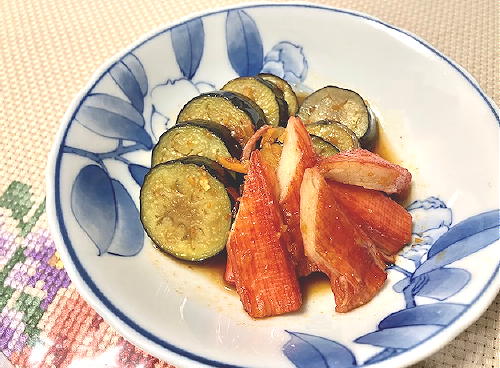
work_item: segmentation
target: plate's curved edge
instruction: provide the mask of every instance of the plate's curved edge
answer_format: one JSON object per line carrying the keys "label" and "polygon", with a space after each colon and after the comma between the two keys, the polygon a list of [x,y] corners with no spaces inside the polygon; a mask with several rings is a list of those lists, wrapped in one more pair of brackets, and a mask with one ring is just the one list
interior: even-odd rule
{"label": "plate's curved edge", "polygon": [[[123,49],[107,60],[95,71],[86,85],[73,99],[62,119],[62,123],[56,135],[51,149],[48,155],[48,164],[46,170],[46,181],[47,211],[49,227],[66,269],[80,292],[88,303],[106,319],[110,324],[129,340],[133,340],[136,345],[152,354],[176,365],[183,366],[187,364],[198,367],[208,367],[203,362],[220,367],[238,367],[219,362],[215,362],[180,349],[179,353],[157,344],[138,332],[110,310],[82,278],[69,253],[59,227],[55,193],[51,189],[56,187],[55,175],[60,158],[60,145],[64,140],[68,130],[69,124],[73,119],[83,97],[95,86],[114,63],[152,38],[183,24],[192,19],[199,17],[212,15],[234,9],[243,9],[265,7],[305,7],[332,11],[358,17],[381,24],[391,30],[405,35],[413,39],[442,59],[466,79],[487,104],[498,124],[500,125],[498,108],[493,100],[482,91],[477,81],[459,64],[441,53],[427,42],[412,33],[360,12],[304,2],[277,3],[267,2],[254,2],[219,8],[209,12],[201,11],[187,15],[174,22],[162,26],[148,33],[130,46]],[[433,336],[422,342],[407,352],[379,363],[368,365],[372,367],[395,367],[404,367],[415,363],[435,353],[480,317],[492,302],[500,290],[500,262],[488,283],[478,295],[472,303],[476,308],[469,308],[455,319],[466,319],[462,326],[451,324]],[[447,334],[446,338],[439,343],[431,345],[437,336]]]}

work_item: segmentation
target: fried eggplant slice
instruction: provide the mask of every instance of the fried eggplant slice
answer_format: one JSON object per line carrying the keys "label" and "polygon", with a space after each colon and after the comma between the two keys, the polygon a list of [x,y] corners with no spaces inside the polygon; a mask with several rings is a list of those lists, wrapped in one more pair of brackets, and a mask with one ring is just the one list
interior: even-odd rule
{"label": "fried eggplant slice", "polygon": [[258,77],[240,77],[227,82],[222,88],[223,91],[228,91],[240,94],[245,96],[257,104],[263,110],[267,124],[274,126],[282,125],[286,122],[288,115],[288,106],[280,89],[273,84]]}
{"label": "fried eggplant slice", "polygon": [[306,128],[309,134],[317,136],[337,147],[341,151],[346,151],[358,148],[360,148],[359,140],[354,133],[346,126],[338,122],[330,120],[323,120],[318,122],[306,125]]}
{"label": "fried eggplant slice", "polygon": [[140,194],[140,204],[141,220],[148,235],[159,249],[180,259],[192,261],[200,261],[215,255],[223,249],[227,241],[232,219],[232,203],[228,185],[232,180],[229,174],[215,162],[206,158],[197,156],[190,156],[157,165],[146,175]]}
{"label": "fried eggplant slice", "polygon": [[298,115],[306,125],[325,119],[337,121],[346,126],[353,131],[360,141],[363,147],[370,147],[377,135],[377,122],[373,113],[359,94],[354,91],[334,86],[326,86],[316,91],[307,97],[302,104],[299,110]]}
{"label": "fried eggplant slice", "polygon": [[171,129],[162,134],[152,153],[152,159],[151,168],[161,163],[180,158],[194,155],[206,157],[217,162],[219,157],[240,159],[242,153],[242,149],[238,142],[232,137],[229,129],[222,125],[212,122],[200,120],[195,120],[174,125]]}
{"label": "fried eggplant slice", "polygon": [[215,122],[225,126],[231,131],[232,136],[236,138],[241,145],[244,145],[253,134],[255,130],[265,124],[265,117],[263,111],[251,100],[243,95],[226,91],[213,91],[196,96],[185,105],[180,112],[177,118],[177,123],[195,120],[206,120]]}

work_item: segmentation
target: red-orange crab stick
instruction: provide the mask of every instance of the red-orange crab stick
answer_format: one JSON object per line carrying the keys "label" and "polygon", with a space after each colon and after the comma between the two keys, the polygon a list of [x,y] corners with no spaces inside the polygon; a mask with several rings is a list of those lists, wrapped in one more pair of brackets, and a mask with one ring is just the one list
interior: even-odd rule
{"label": "red-orange crab stick", "polygon": [[289,235],[289,240],[288,249],[299,276],[305,276],[314,271],[318,270],[316,266],[305,257],[302,236],[300,229],[300,216],[299,212],[300,200],[300,188],[305,170],[310,167],[316,165],[316,155],[313,148],[310,136],[301,120],[296,117],[290,117],[286,129],[286,136],[277,170],[278,181],[280,188],[280,203]]}
{"label": "red-orange crab stick", "polygon": [[326,178],[342,183],[361,186],[367,189],[371,189],[383,191],[389,194],[396,193],[401,193],[409,187],[411,180],[411,175],[408,170],[400,166],[390,163],[379,156],[369,151],[362,149],[346,151],[323,159],[318,165],[320,173]]}
{"label": "red-orange crab stick", "polygon": [[412,217],[403,207],[386,195],[378,191],[367,189],[357,186],[342,184],[337,182],[329,181],[328,184],[335,198],[345,212],[354,223],[361,227],[375,244],[379,250],[390,256],[396,254],[403,247],[411,241],[412,227]]}
{"label": "red-orange crab stick", "polygon": [[317,264],[320,270],[328,275],[335,298],[337,312],[347,312],[368,302],[375,296],[382,287],[386,279],[385,265],[377,249],[363,230],[353,223],[340,207],[328,184],[317,168],[306,169],[301,187],[300,219],[305,252],[306,256]]}
{"label": "red-orange crab stick", "polygon": [[263,162],[260,151],[255,151],[251,153],[249,171],[246,177],[237,215],[230,233],[227,248],[228,256],[234,277],[235,285],[245,310],[252,317],[257,318],[277,315],[298,310],[302,302],[300,289],[293,265],[291,261],[286,247],[287,235],[283,224],[281,211],[276,197],[277,193],[277,184],[274,172]]}

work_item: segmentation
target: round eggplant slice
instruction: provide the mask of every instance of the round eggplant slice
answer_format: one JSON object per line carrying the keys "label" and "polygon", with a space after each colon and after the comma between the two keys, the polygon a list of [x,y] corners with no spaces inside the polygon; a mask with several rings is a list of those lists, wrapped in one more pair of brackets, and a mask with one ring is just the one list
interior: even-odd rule
{"label": "round eggplant slice", "polygon": [[347,127],[339,122],[327,120],[323,120],[315,123],[306,125],[306,128],[310,135],[315,135],[332,144],[337,147],[340,151],[344,151],[353,149],[360,148],[359,142],[355,134]]}
{"label": "round eggplant slice", "polygon": [[256,77],[241,77],[234,79],[225,84],[222,90],[241,94],[247,97],[256,103],[264,113],[267,124],[274,126],[282,125],[286,124],[288,117],[288,108],[282,92],[275,86],[272,83]]}
{"label": "round eggplant slice", "polygon": [[232,216],[232,206],[230,198],[222,182],[203,166],[193,163],[187,163],[180,160],[175,160],[155,166],[146,176],[140,194],[141,220],[148,235],[159,249],[180,259],[192,261],[200,261],[215,255],[225,247],[230,229]]}
{"label": "round eggplant slice", "polygon": [[340,150],[334,145],[317,136],[313,135],[311,135],[312,145],[315,152],[318,156],[323,157],[328,157],[336,154],[340,152]]}
{"label": "round eggplant slice", "polygon": [[206,121],[197,120],[189,122],[180,123],[163,133],[154,149],[152,153],[152,161],[151,168],[161,163],[187,156],[194,155],[202,156],[217,161],[217,157],[222,157],[229,158],[233,157],[238,158],[241,156],[241,147],[237,141],[231,136],[230,130],[219,124]]}
{"label": "round eggplant slice", "polygon": [[272,74],[262,73],[257,76],[274,84],[278,88],[282,91],[284,98],[287,103],[288,107],[288,116],[295,116],[298,110],[298,100],[296,95],[292,88],[287,81],[279,77]]}
{"label": "round eggplant slice", "polygon": [[240,94],[224,91],[214,91],[199,95],[188,102],[182,109],[177,118],[177,123],[195,120],[206,120],[221,124],[226,127],[231,131],[231,135],[237,139],[240,144],[244,144],[253,134],[255,130],[266,123],[265,117],[263,111],[250,99]]}
{"label": "round eggplant slice", "polygon": [[345,125],[354,132],[359,139],[363,139],[363,137],[371,135],[370,129],[377,126],[369,123],[372,118],[364,101],[360,95],[355,92],[350,90],[332,86],[328,86],[314,92],[304,100],[299,110],[298,115],[306,125],[325,119],[337,121]]}
{"label": "round eggplant slice", "polygon": [[175,160],[185,164],[194,164],[199,166],[203,168],[207,171],[218,180],[224,184],[230,195],[231,200],[234,202],[238,196],[238,192],[240,184],[239,182],[235,181],[232,171],[226,169],[218,163],[208,158],[200,156],[188,156]]}

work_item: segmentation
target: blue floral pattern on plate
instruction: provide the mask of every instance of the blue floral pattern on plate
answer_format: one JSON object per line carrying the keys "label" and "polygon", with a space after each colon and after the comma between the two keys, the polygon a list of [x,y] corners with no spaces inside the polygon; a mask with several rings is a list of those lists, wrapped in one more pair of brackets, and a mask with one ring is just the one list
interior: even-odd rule
{"label": "blue floral pattern on plate", "polygon": [[[82,228],[94,243],[101,255],[108,253],[123,256],[135,256],[143,247],[143,232],[137,208],[124,186],[117,180],[112,178],[104,162],[106,158],[126,163],[131,176],[140,186],[149,168],[128,161],[123,155],[138,150],[151,150],[158,138],[154,133],[153,125],[160,125],[162,130],[170,128],[175,120],[162,111],[161,100],[182,90],[182,95],[187,95],[186,101],[202,92],[214,90],[215,85],[207,81],[198,81],[194,79],[203,55],[205,34],[202,18],[195,18],[171,30],[171,42],[182,77],[154,86],[151,92],[153,103],[150,119],[143,118],[144,100],[148,92],[148,80],[147,73],[141,62],[133,53],[129,53],[109,70],[109,74],[129,101],[107,94],[96,93],[88,95],[74,119],[95,134],[116,140],[116,149],[101,154],[67,146],[63,148],[65,153],[80,155],[90,159],[96,163],[82,168],[73,185],[72,196],[73,214]],[[286,41],[276,44],[264,59],[262,41],[255,21],[243,10],[227,11],[226,24],[226,39],[228,56],[232,67],[240,76],[255,75],[262,71],[277,74],[292,83],[303,82],[307,73],[307,62],[301,47]],[[125,145],[126,140],[135,143]],[[109,233],[106,229],[115,229]]]}
{"label": "blue floral pattern on plate", "polygon": [[[171,44],[180,74],[150,86],[148,71],[138,56],[130,52],[112,66],[107,73],[120,92],[115,95],[90,91],[74,116],[74,121],[94,134],[114,142],[114,148],[103,152],[98,152],[67,145],[62,148],[63,154],[80,156],[93,162],[80,168],[72,183],[71,194],[71,211],[78,224],[96,247],[98,256],[109,255],[132,257],[141,252],[145,239],[137,208],[130,190],[118,175],[114,174],[112,161],[126,165],[133,183],[140,187],[149,168],[126,157],[135,151],[150,151],[158,139],[159,133],[173,126],[175,119],[163,106],[162,102],[166,97],[181,94],[186,101],[200,93],[216,89],[214,81],[201,79],[197,73],[203,63],[205,32],[203,18],[199,17],[174,27],[170,31]],[[498,210],[481,213],[453,225],[453,211],[435,196],[408,205],[408,211],[421,220],[414,223],[412,244],[403,251],[397,264],[389,267],[389,273],[400,273],[404,277],[393,285],[394,292],[402,295],[405,307],[384,317],[378,324],[377,329],[356,338],[353,343],[370,345],[380,350],[368,359],[361,359],[347,346],[327,338],[297,331],[287,331],[290,338],[282,347],[283,354],[298,368],[356,367],[379,362],[402,353],[435,335],[466,311],[470,305],[446,301],[462,290],[471,280],[470,272],[452,264],[488,246],[499,239],[500,215]],[[292,84],[302,84],[306,79],[309,66],[304,47],[290,40],[278,41],[266,54],[257,22],[244,9],[233,9],[225,12],[226,49],[229,65],[238,76],[247,76],[264,72],[278,75]]]}
{"label": "blue floral pattern on plate", "polygon": [[[362,364],[357,362],[352,353],[348,348],[334,341],[317,336],[288,331],[291,338],[283,348],[283,352],[297,367],[348,368],[379,362],[404,352],[434,335],[447,326],[467,309],[467,305],[442,302],[456,294],[466,286],[472,276],[467,270],[447,266],[482,249],[499,239],[500,211],[494,210],[471,217],[451,227],[452,219],[452,210],[436,197],[431,197],[425,200],[413,202],[407,209],[415,217],[423,218],[422,222],[414,223],[413,241],[401,255],[414,263],[413,271],[394,265],[388,267],[389,272],[401,272],[405,277],[393,286],[394,291],[402,293],[406,304],[405,309],[392,313],[379,322],[378,330],[359,337],[354,342],[361,344],[367,344],[383,348],[380,352],[368,359]],[[415,297],[424,297],[434,300],[434,304],[417,304]],[[418,211],[425,216],[415,216]]]}

